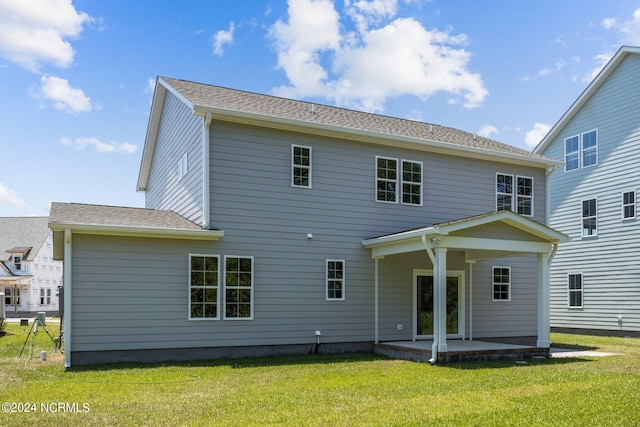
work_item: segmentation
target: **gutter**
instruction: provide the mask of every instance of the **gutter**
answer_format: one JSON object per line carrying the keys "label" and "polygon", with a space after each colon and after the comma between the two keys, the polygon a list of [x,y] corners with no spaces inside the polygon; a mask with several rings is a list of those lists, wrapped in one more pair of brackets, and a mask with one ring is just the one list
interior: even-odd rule
{"label": "gutter", "polygon": [[60,223],[50,223],[50,228],[54,231],[64,231],[69,230],[79,234],[111,235],[122,236],[169,238],[195,240],[217,240],[225,235],[223,230],[194,230],[150,227],[134,227],[103,225],[72,224]]}

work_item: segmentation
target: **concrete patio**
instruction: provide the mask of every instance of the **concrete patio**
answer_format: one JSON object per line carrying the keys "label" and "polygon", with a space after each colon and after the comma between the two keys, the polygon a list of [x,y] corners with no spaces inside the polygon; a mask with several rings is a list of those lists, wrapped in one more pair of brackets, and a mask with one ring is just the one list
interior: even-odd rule
{"label": "concrete patio", "polygon": [[[523,360],[537,358],[549,358],[549,349],[520,345],[474,340],[447,340],[447,353],[439,353],[437,363],[442,364],[467,361],[514,360]],[[410,360],[420,362],[429,362],[432,356],[432,347],[433,341],[426,340],[424,341],[405,341],[387,342],[376,344],[374,351],[379,354],[395,359]]]}

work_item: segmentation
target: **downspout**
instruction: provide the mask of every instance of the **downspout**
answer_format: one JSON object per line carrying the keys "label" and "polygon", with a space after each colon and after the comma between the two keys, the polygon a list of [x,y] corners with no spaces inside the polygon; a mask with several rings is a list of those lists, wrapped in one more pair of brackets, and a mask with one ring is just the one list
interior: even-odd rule
{"label": "downspout", "polygon": [[375,285],[374,294],[374,307],[375,311],[374,316],[374,329],[375,327],[374,336],[375,344],[379,344],[379,257],[375,257],[375,276],[374,281],[375,279],[374,287]]}
{"label": "downspout", "polygon": [[553,166],[546,169],[545,180],[545,225],[549,226],[550,214],[550,209],[551,197],[549,189],[550,187],[550,177],[555,171],[557,167]]}
{"label": "downspout", "polygon": [[[429,360],[429,363],[434,364],[437,362],[438,345],[435,336],[435,332],[439,325],[439,321],[438,316],[434,316],[434,338],[432,346],[432,356]],[[431,247],[429,245],[426,240],[426,235],[422,234],[422,242],[429,257],[432,263],[434,270],[436,265],[436,258]],[[437,286],[434,285],[434,299],[436,295],[436,290]],[[434,314],[435,312],[435,303],[434,305]]]}
{"label": "downspout", "polygon": [[210,145],[210,127],[212,120],[212,113],[208,112],[204,118],[203,135],[203,198],[202,196],[203,204],[203,223],[202,225],[203,229],[208,229],[210,224]]}
{"label": "downspout", "polygon": [[71,368],[72,342],[72,300],[73,296],[72,291],[72,234],[70,229],[66,229],[64,232],[64,246],[63,283],[65,295],[64,302],[64,317],[63,321],[64,325],[64,338],[65,368]]}

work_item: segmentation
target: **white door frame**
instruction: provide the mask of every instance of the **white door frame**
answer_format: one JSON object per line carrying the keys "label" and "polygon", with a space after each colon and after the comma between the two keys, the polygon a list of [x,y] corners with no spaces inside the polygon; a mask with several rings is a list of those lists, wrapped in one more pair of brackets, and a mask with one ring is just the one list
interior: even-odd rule
{"label": "white door frame", "polygon": [[[447,270],[446,277],[458,277],[458,334],[447,334],[447,338],[460,339],[465,340],[465,283],[465,270]],[[417,335],[417,280],[418,276],[433,276],[433,269],[413,269],[412,312],[412,337],[413,341],[420,340],[426,340],[433,339],[433,334],[429,335]]]}

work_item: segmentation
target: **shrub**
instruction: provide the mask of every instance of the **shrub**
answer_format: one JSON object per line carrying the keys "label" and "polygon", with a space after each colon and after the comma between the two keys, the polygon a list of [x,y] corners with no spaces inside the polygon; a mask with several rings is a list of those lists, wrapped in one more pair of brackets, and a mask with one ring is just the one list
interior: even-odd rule
{"label": "shrub", "polygon": [[5,330],[6,324],[5,319],[0,317],[0,337],[4,335],[5,334]]}

